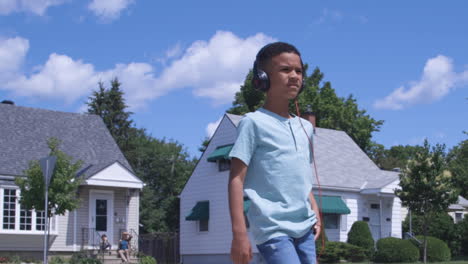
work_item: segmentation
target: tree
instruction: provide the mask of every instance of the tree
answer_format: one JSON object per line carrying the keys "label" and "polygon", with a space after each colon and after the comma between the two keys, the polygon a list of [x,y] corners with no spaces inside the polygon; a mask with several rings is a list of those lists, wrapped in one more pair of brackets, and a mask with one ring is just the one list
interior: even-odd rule
{"label": "tree", "polygon": [[450,169],[453,174],[454,185],[459,189],[460,193],[463,197],[468,198],[468,139],[461,142],[450,151],[448,155],[449,165]]}
{"label": "tree", "polygon": [[206,137],[205,138],[202,142],[201,146],[198,149],[199,151],[203,153],[207,148],[210,142],[210,138]]}
{"label": "tree", "polygon": [[396,195],[401,199],[403,205],[416,214],[422,216],[424,241],[424,263],[426,263],[427,257],[427,243],[426,239],[431,215],[437,212],[446,211],[449,205],[457,201],[458,194],[452,183],[452,177],[447,164],[443,145],[437,145],[431,149],[431,147],[426,139],[422,148],[418,150],[414,159],[409,161],[407,166],[400,175],[400,183],[401,189],[395,191]]}
{"label": "tree", "polygon": [[[47,143],[50,150],[50,155],[57,157],[54,171],[50,182],[48,194],[48,210],[47,215],[49,218],[55,215],[62,215],[69,211],[76,209],[79,205],[79,200],[77,197],[77,192],[78,188],[81,183],[81,179],[77,177],[77,173],[82,165],[82,161],[72,162],[73,158],[67,155],[63,152],[59,150],[60,141],[54,138],[50,138]],[[25,177],[16,178],[16,184],[20,187],[21,193],[20,203],[27,210],[33,209],[40,211],[44,211],[45,195],[45,184],[42,171],[38,160],[30,161],[29,168],[25,171]]]}
{"label": "tree", "polygon": [[[305,78],[305,89],[298,98],[301,112],[305,112],[310,104],[316,116],[317,127],[336,129],[344,131],[366,152],[370,150],[372,133],[378,131],[383,122],[382,120],[375,120],[367,114],[365,110],[359,109],[355,98],[350,94],[346,99],[338,97],[330,82],[322,82],[324,75],[317,67],[310,76]],[[248,112],[254,111],[263,105],[265,98],[265,94],[255,89],[251,84],[252,72],[249,72],[239,92],[236,93],[233,105],[227,112],[233,114],[242,115]],[[296,113],[295,105],[291,101],[290,108],[290,112]],[[307,69],[307,64],[304,68]]]}
{"label": "tree", "polygon": [[382,169],[387,170],[391,170],[395,168],[405,168],[408,161],[414,159],[417,152],[419,150],[423,147],[419,146],[415,146],[407,145],[405,146],[401,145],[393,146],[389,149],[385,149],[383,145],[373,142],[370,147],[368,153],[369,157]]}
{"label": "tree", "polygon": [[[53,215],[63,215],[68,211],[72,211],[79,207],[79,200],[77,197],[77,190],[82,181],[77,174],[82,165],[82,161],[72,162],[73,158],[59,150],[60,141],[55,138],[50,138],[47,142],[50,151],[49,155],[57,157],[56,163],[48,189],[48,209],[46,213],[48,224],[50,227],[50,220]],[[42,171],[38,160],[32,160],[25,172],[25,177],[19,177],[14,180],[19,187],[21,192],[20,204],[27,210],[45,211],[45,183]],[[50,246],[50,236],[48,243]]]}
{"label": "tree", "polygon": [[92,96],[89,97],[88,106],[88,114],[95,114],[101,116],[109,131],[117,143],[121,150],[125,153],[128,148],[131,148],[128,143],[130,130],[132,126],[132,121],[130,118],[132,112],[125,111],[127,107],[123,96],[123,92],[120,88],[121,84],[116,77],[111,82],[111,88],[107,90],[102,82],[98,82],[99,89],[93,92]]}
{"label": "tree", "polygon": [[160,140],[151,137],[140,131],[140,136],[133,139],[139,141],[137,155],[130,155],[138,158],[134,161],[135,165],[135,172],[146,184],[143,190],[141,202],[140,206],[141,210],[140,221],[143,225],[142,232],[158,232],[177,231],[179,223],[179,200],[178,196],[189,177],[196,163],[195,159],[190,159],[188,154],[181,144],[172,141]]}
{"label": "tree", "polygon": [[189,177],[197,160],[190,159],[189,155],[182,145],[174,141],[159,140],[153,137],[143,128],[137,128],[133,126],[133,122],[130,118],[132,113],[127,111],[127,106],[124,99],[124,93],[120,90],[121,84],[116,77],[111,83],[111,89],[104,88],[103,83],[99,83],[99,88],[89,97],[88,108],[88,113],[101,116],[104,122],[137,176],[145,183],[141,196],[140,205],[140,221],[143,225],[141,232],[164,232],[177,230],[179,221],[179,201],[178,196]]}

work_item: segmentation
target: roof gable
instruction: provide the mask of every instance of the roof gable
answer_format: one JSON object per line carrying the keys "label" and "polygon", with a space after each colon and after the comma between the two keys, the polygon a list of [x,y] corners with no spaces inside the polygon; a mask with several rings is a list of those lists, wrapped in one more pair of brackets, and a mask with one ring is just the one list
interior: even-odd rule
{"label": "roof gable", "polygon": [[86,114],[69,113],[33,108],[23,107],[12,105],[0,104],[0,147],[0,175],[23,175],[24,170],[28,167],[31,160],[37,160],[48,155],[49,151],[47,144],[48,138],[55,137],[61,141],[59,148],[74,159],[83,161],[82,174],[88,177],[117,161],[131,171],[130,166],[99,116]]}
{"label": "roof gable", "polygon": [[143,189],[143,182],[138,178],[130,171],[118,162],[114,162],[114,163],[105,168],[94,175],[86,179],[86,184],[91,185],[104,186],[119,187],[134,188]]}

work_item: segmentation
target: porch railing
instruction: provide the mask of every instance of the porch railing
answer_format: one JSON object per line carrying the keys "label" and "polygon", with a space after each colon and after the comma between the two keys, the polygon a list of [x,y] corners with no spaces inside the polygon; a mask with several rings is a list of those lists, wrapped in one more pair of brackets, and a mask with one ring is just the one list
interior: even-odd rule
{"label": "porch railing", "polygon": [[99,249],[99,246],[101,238],[99,234],[96,230],[95,228],[89,228],[83,227],[82,229],[82,233],[81,238],[82,236],[81,246],[81,250],[98,249]]}

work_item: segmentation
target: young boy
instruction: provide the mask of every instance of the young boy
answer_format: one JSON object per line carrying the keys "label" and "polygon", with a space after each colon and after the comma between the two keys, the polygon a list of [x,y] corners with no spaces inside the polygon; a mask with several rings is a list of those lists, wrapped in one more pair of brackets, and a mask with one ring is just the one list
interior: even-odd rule
{"label": "young boy", "polygon": [[111,244],[110,244],[106,234],[103,234],[101,237],[100,247],[100,251],[103,253],[107,250],[109,250],[109,255],[111,255]]}
{"label": "young boy", "polygon": [[299,51],[292,45],[281,42],[267,44],[258,52],[254,66],[254,86],[267,92],[264,106],[255,112],[246,114],[239,124],[238,137],[230,153],[231,161],[231,169],[229,183],[229,200],[233,237],[231,249],[231,258],[235,264],[247,264],[252,258],[252,252],[243,215],[243,201],[244,193],[252,201],[248,214],[250,229],[260,254],[270,264],[316,263],[315,240],[320,234],[320,223],[318,207],[312,194],[312,156],[308,136],[312,137],[313,129],[310,122],[290,114],[288,110],[289,102],[298,96],[303,86],[303,66]]}

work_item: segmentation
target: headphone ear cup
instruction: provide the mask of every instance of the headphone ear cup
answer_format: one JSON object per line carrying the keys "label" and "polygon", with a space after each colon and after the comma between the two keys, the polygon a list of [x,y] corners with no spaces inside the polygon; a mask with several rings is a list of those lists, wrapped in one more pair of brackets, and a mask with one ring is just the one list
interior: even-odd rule
{"label": "headphone ear cup", "polygon": [[265,72],[257,67],[257,63],[255,60],[253,70],[253,74],[252,83],[254,87],[255,88],[261,91],[266,92],[269,88],[270,85],[269,78],[266,72]]}

